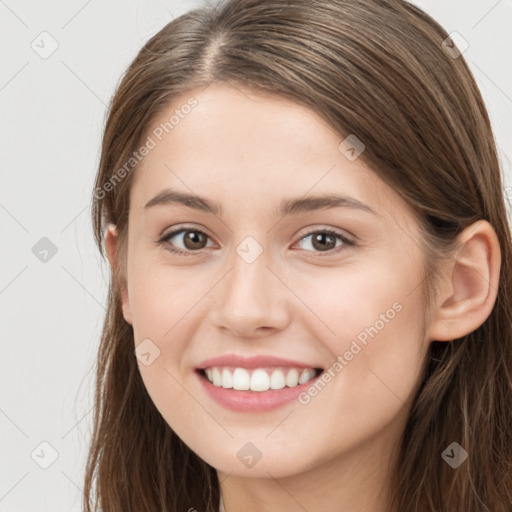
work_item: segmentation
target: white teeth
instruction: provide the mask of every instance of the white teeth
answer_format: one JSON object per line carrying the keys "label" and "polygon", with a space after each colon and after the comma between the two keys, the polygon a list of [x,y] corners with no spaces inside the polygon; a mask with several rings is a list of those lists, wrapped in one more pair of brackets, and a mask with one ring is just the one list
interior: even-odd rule
{"label": "white teeth", "polygon": [[222,384],[222,377],[220,372],[218,368],[214,367],[213,370],[213,384],[216,386],[221,386]]}
{"label": "white teeth", "polygon": [[265,370],[261,369],[257,369],[253,371],[251,378],[250,389],[254,391],[265,391],[269,389],[270,385],[270,378],[268,374]]}
{"label": "white teeth", "polygon": [[227,388],[233,388],[233,377],[231,373],[228,369],[224,368],[222,372],[222,387]]}
{"label": "white teeth", "polygon": [[[236,390],[250,390],[250,378],[249,374],[245,369],[241,368],[236,368],[233,374],[233,388]],[[215,381],[214,384],[215,386]]]}
{"label": "white teeth", "polygon": [[299,375],[297,370],[293,368],[292,369],[291,368],[286,376],[286,385],[289,387],[294,387],[298,385],[298,381]]}
{"label": "white teeth", "polygon": [[286,387],[294,387],[307,382],[314,378],[317,374],[316,370],[311,368],[303,369],[282,367],[273,369],[267,369],[261,368],[250,370],[238,367],[233,369],[233,367],[213,367],[205,369],[205,373],[208,379],[214,386],[238,390],[249,390],[259,392],[267,391],[270,389],[277,390]]}
{"label": "white teeth", "polygon": [[284,388],[286,384],[285,381],[285,377],[283,372],[281,371],[276,370],[272,372],[270,379],[270,388],[273,389],[280,389]]}
{"label": "white teeth", "polygon": [[303,384],[315,377],[316,373],[316,371],[312,369],[307,369],[302,372],[298,381],[298,384]]}

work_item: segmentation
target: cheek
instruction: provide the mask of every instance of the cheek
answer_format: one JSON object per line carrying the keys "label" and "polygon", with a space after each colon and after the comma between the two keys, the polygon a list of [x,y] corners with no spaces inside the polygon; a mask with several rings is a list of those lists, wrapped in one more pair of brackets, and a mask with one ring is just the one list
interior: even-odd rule
{"label": "cheek", "polygon": [[200,273],[191,266],[174,269],[160,263],[151,262],[148,258],[140,258],[140,265],[135,258],[130,283],[130,304],[133,321],[134,340],[136,351],[143,353],[142,347],[146,346],[157,355],[151,365],[145,366],[139,358],[139,368],[146,387],[158,408],[169,417],[169,397],[173,398],[172,416],[186,413],[190,397],[180,384],[191,377],[190,360],[187,356],[190,343],[196,336],[195,332],[198,327],[198,318],[203,318],[206,313],[207,295],[219,277],[206,272]]}
{"label": "cheek", "polygon": [[340,269],[337,276],[334,269],[324,275],[318,274],[311,279],[295,280],[297,294],[307,298],[305,302],[313,314],[307,313],[308,327],[330,352],[332,359],[331,369],[334,375],[343,375],[336,385],[345,388],[343,392],[348,392],[357,397],[355,406],[373,403],[378,405],[379,400],[407,400],[421,375],[427,349],[423,331],[424,302],[421,296],[420,276],[417,264],[412,261],[394,261],[390,258],[387,264],[356,267]]}
{"label": "cheek", "polygon": [[[314,436],[317,425],[308,430],[308,418],[322,418],[322,437],[331,441],[324,443],[319,441],[318,453],[328,457],[326,450],[344,452],[348,447],[385,431],[389,434],[402,428],[421,380],[427,347],[423,340],[422,323],[423,307],[419,288],[412,293],[406,279],[389,279],[376,272],[370,285],[357,279],[343,281],[352,285],[351,293],[344,295],[336,285],[325,281],[324,294],[317,294],[316,307],[322,319],[336,334],[331,333],[316,319],[311,320],[309,330],[315,330],[315,335],[328,350],[333,360],[327,368],[322,382],[311,387],[300,398],[305,444]],[[283,444],[292,431],[284,428],[273,437],[281,436]]]}
{"label": "cheek", "polygon": [[404,262],[400,265],[394,264],[390,261],[386,263],[382,258],[374,258],[371,262],[351,264],[338,268],[316,269],[306,275],[289,276],[289,280],[293,283],[293,290],[310,310],[309,319],[313,315],[339,339],[343,339],[356,336],[367,328],[376,324],[379,332],[404,315],[399,312],[405,305],[419,307],[417,295],[413,293],[415,276],[418,270]]}
{"label": "cheek", "polygon": [[133,319],[133,324],[136,341],[144,337],[153,337],[159,341],[173,339],[173,332],[187,322],[187,316],[196,307],[212,285],[208,286],[208,280],[200,277],[193,267],[174,270],[164,265],[147,261],[139,263],[135,259],[129,279],[130,307]]}
{"label": "cheek", "polygon": [[150,351],[151,363],[146,366],[138,356],[138,365],[143,382],[154,404],[168,423],[173,425],[182,418],[187,418],[187,425],[196,424],[195,415],[200,413],[190,406],[190,395],[183,386],[185,376],[186,362],[184,355],[194,334],[194,327],[190,322],[201,303],[200,299],[207,291],[204,281],[191,278],[192,273],[183,270],[179,272],[158,264],[152,264],[148,261],[139,265],[134,261],[130,284],[130,306],[132,315],[135,347],[139,354]]}

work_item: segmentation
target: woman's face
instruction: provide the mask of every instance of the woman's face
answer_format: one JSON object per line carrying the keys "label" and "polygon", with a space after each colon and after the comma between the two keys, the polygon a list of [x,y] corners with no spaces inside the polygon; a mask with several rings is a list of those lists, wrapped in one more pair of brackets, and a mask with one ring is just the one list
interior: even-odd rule
{"label": "woman's face", "polygon": [[356,137],[341,137],[313,111],[285,99],[215,84],[182,95],[153,123],[145,141],[148,149],[136,172],[131,190],[127,254],[127,295],[124,300],[125,319],[133,325],[137,360],[142,378],[157,409],[180,438],[205,461],[222,472],[249,477],[287,477],[350,459],[369,465],[385,460],[402,431],[420,380],[429,340],[423,329],[425,306],[421,296],[423,259],[416,220],[402,199],[357,157],[363,148]]}

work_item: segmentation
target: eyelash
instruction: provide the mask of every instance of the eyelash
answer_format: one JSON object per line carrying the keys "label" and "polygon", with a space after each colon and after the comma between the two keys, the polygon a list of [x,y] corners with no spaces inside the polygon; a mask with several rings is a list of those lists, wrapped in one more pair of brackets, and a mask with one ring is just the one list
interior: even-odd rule
{"label": "eyelash", "polygon": [[[330,229],[321,229],[312,231],[306,234],[299,239],[299,242],[312,235],[319,233],[330,235],[342,241],[343,245],[339,247],[325,251],[306,251],[316,253],[320,257],[327,257],[338,253],[348,247],[353,247],[357,245],[354,241],[350,240],[340,233]],[[199,233],[209,238],[211,238],[205,233],[198,229],[188,228],[184,227],[176,230],[169,233],[160,239],[156,244],[164,246],[165,249],[178,256],[192,256],[201,251],[202,250],[194,251],[185,251],[169,247],[167,244],[170,239],[179,234],[185,232],[192,232]]]}

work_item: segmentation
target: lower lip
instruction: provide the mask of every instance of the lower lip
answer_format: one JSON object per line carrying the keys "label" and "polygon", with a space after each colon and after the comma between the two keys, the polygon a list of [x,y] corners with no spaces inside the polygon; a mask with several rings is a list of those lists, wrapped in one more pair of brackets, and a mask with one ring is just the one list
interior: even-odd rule
{"label": "lower lip", "polygon": [[318,378],[321,377],[322,373],[316,377],[305,383],[291,388],[287,387],[277,390],[270,390],[262,392],[248,391],[242,391],[215,386],[198,371],[195,372],[199,379],[203,388],[210,397],[222,406],[228,409],[239,412],[261,412],[276,409],[296,399],[303,392],[313,385]]}

